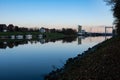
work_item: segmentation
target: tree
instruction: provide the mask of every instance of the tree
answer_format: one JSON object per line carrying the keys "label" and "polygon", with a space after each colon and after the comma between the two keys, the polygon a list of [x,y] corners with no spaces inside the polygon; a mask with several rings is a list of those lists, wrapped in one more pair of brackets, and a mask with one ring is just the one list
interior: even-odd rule
{"label": "tree", "polygon": [[7,28],[6,24],[0,24],[0,32],[5,32],[3,31],[7,29]]}
{"label": "tree", "polygon": [[13,32],[14,30],[14,25],[13,24],[9,24],[7,28],[7,29],[9,32]]}
{"label": "tree", "polygon": [[16,33],[17,32],[19,31],[19,27],[17,26],[16,25],[14,29]]}
{"label": "tree", "polygon": [[105,0],[108,4],[109,5],[113,6],[112,7],[113,14],[115,18],[115,19],[114,23],[117,29],[117,34],[120,35],[120,0]]}
{"label": "tree", "polygon": [[73,35],[77,34],[77,31],[73,29],[69,28],[66,29],[64,28],[63,27],[61,32],[66,35]]}
{"label": "tree", "polygon": [[52,29],[50,29],[51,34],[52,33],[55,33],[56,31],[56,29],[54,28]]}

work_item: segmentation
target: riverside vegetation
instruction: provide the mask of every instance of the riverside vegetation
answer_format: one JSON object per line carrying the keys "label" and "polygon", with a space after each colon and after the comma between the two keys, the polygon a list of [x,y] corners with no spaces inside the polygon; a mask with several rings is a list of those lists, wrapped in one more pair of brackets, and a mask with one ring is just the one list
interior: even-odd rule
{"label": "riverside vegetation", "polygon": [[88,50],[81,54],[78,54],[78,56],[74,58],[69,58],[66,62],[66,63],[63,68],[59,69],[56,69],[56,71],[52,71],[52,72],[44,78],[47,80],[119,80],[120,78],[120,68],[119,70],[120,66],[120,48],[119,50],[120,44],[120,37],[114,37],[101,43],[97,45],[92,48],[89,48]]}
{"label": "riverside vegetation", "polygon": [[24,36],[28,35],[32,35],[33,40],[34,38],[38,38],[38,36],[43,35],[41,36],[48,39],[48,38],[52,39],[50,38],[54,39],[68,37],[72,37],[77,36],[77,31],[73,29],[69,28],[56,29],[52,28],[54,29],[43,28],[43,27],[39,29],[37,28],[29,28],[14,26],[13,24],[9,24],[8,26],[5,24],[0,24],[0,39],[1,37],[4,38],[9,38],[13,36],[17,36],[20,35]]}

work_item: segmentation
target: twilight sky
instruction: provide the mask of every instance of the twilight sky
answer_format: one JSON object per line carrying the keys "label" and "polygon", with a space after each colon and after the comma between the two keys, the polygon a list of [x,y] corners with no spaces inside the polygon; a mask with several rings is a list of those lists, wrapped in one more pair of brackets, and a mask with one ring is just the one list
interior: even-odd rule
{"label": "twilight sky", "polygon": [[65,27],[76,28],[79,24],[83,26],[102,26],[104,25],[111,26],[113,22],[113,18],[112,13],[110,10],[111,8],[110,6],[106,6],[106,3],[102,0],[0,0],[0,24],[12,24],[20,26],[29,27],[43,27],[54,28],[52,27],[58,28]]}

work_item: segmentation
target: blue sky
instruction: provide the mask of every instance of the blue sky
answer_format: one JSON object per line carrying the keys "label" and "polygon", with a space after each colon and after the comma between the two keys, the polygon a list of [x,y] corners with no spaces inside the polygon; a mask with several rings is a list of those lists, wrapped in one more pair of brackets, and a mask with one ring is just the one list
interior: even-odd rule
{"label": "blue sky", "polygon": [[53,27],[57,28],[66,27],[74,28],[78,26],[76,25],[89,26],[105,26],[103,25],[111,26],[113,22],[113,18],[112,13],[110,10],[110,6],[106,6],[106,3],[101,0],[0,0],[0,18],[0,23],[9,24],[13,23],[12,24],[20,26],[33,27],[47,27],[51,28]]}

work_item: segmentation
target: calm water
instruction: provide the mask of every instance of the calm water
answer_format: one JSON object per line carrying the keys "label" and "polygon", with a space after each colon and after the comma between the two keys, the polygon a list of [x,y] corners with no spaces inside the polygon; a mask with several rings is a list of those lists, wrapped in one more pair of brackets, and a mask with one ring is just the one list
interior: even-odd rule
{"label": "calm water", "polygon": [[30,41],[24,40],[11,41],[9,40],[1,40],[0,43],[0,80],[43,80],[44,76],[44,75],[48,74],[48,73],[56,68],[61,68],[64,64],[65,62],[68,58],[77,56],[77,54],[81,54],[84,51],[88,49],[88,48],[93,46],[105,40],[105,38],[103,37],[88,37],[86,38],[82,37],[78,37],[80,38],[75,38],[71,39],[71,38],[60,40],[43,40],[45,39],[37,40],[28,40]]}

